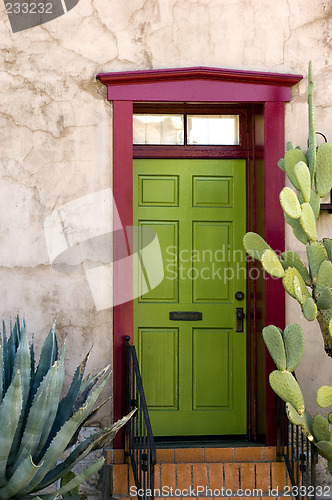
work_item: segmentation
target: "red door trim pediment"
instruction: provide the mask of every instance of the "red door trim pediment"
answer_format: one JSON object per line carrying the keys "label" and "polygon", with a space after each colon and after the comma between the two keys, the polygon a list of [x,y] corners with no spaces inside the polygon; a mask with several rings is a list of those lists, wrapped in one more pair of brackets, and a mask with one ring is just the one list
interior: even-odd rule
{"label": "red door trim pediment", "polygon": [[203,67],[193,67],[189,68],[180,68],[111,73],[100,73],[96,78],[108,87],[108,100],[146,100],[153,101],[157,100],[168,101],[199,101],[203,102],[210,101],[239,102],[243,101],[247,102],[286,101],[290,100],[290,87],[297,83],[302,79],[301,75],[249,71]]}

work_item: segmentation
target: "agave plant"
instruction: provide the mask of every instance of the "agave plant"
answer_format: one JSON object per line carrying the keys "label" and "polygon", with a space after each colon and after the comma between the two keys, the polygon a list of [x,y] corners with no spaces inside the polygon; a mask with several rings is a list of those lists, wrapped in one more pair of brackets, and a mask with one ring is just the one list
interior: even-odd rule
{"label": "agave plant", "polygon": [[59,490],[44,494],[38,493],[69,473],[75,465],[85,458],[89,453],[104,446],[128,420],[131,415],[125,417],[109,427],[98,430],[71,451],[65,459],[61,460],[64,451],[75,444],[81,428],[106,402],[94,408],[97,399],[110,375],[108,366],[96,375],[83,378],[88,356],[86,356],[77,368],[70,386],[65,396],[61,398],[64,376],[65,345],[59,354],[54,323],[45,341],[36,368],[33,341],[28,341],[25,320],[21,326],[18,316],[14,323],[10,325],[10,335],[8,339],[4,320],[3,333],[0,345],[0,500],[15,499],[56,499],[60,494],[64,498],[69,495],[73,498],[72,493],[79,484],[98,471],[104,465],[104,458],[99,459],[76,476],[71,473],[69,482],[63,481]]}

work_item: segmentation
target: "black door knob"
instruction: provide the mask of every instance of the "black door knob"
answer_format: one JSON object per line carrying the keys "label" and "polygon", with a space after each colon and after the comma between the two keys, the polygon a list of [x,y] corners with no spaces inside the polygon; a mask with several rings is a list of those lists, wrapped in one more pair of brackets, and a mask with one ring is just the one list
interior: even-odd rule
{"label": "black door knob", "polygon": [[242,291],[238,291],[235,293],[235,297],[237,301],[238,300],[240,301],[244,299],[244,293]]}

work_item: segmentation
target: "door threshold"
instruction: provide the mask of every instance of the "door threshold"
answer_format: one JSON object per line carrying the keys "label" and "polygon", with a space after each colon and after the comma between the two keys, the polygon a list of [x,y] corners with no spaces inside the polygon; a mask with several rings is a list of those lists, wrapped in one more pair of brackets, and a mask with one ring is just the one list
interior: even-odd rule
{"label": "door threshold", "polygon": [[160,449],[165,448],[221,448],[248,447],[258,447],[265,444],[262,442],[250,442],[245,435],[229,435],[227,436],[155,436],[155,446]]}

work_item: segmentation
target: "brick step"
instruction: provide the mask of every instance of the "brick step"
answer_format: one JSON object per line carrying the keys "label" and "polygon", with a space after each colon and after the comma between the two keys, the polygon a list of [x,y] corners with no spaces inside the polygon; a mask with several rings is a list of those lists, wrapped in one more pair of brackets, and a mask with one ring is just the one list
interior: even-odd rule
{"label": "brick step", "polygon": [[[160,496],[172,496],[182,497],[179,493],[175,496],[175,490],[188,492],[189,496],[191,490],[195,491],[199,497],[208,497],[221,496],[228,497],[236,494],[239,489],[251,491],[249,497],[275,497],[279,494],[271,495],[271,488],[282,492],[287,483],[286,468],[284,462],[224,462],[162,463],[158,463],[155,468],[155,489],[162,491],[163,487],[167,488]],[[130,464],[113,464],[112,479],[113,498],[128,498],[134,486],[134,481]],[[213,492],[223,489],[224,493],[219,495],[214,495]]]}
{"label": "brick step", "polygon": [[212,448],[186,448],[164,449],[157,449],[157,463],[191,463],[234,462],[267,462],[276,461],[277,456],[276,451],[276,447],[247,447],[219,448],[216,447]]}
{"label": "brick step", "polygon": [[[157,449],[157,463],[192,463],[235,462],[269,462],[276,461],[277,457],[276,451],[276,447],[256,447],[212,448],[179,448]],[[125,457],[124,450],[108,450],[108,456],[107,461],[109,464],[116,463],[121,464],[125,463]]]}

